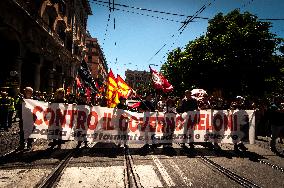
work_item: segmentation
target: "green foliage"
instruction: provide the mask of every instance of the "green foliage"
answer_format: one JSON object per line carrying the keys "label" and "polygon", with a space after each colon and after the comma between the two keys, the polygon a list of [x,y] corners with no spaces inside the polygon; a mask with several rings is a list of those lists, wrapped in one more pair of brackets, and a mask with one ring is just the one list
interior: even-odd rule
{"label": "green foliage", "polygon": [[174,86],[176,94],[183,94],[184,89],[189,89],[193,87],[203,88],[209,91],[218,90],[222,90],[227,97],[232,97],[236,95],[253,96],[262,96],[265,94],[273,92],[282,92],[283,88],[284,68],[284,61],[277,51],[282,52],[284,48],[279,44],[284,41],[278,38],[268,30],[272,23],[266,22],[258,21],[257,17],[247,12],[241,14],[237,9],[225,15],[219,12],[209,23],[206,34],[188,43],[183,51],[179,47],[168,54],[167,62],[162,67],[162,71]]}

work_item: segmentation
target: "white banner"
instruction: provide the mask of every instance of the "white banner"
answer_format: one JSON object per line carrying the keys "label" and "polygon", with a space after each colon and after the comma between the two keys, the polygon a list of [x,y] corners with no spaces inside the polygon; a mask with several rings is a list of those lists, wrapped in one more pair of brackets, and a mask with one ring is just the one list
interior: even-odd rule
{"label": "white banner", "polygon": [[231,143],[236,143],[242,140],[254,143],[255,131],[255,118],[253,110],[228,111],[229,110],[211,110],[191,111],[183,114],[161,113],[157,112],[139,113],[121,110],[120,109],[95,106],[80,105],[57,103],[49,103],[27,99],[22,107],[25,138],[61,139],[64,140],[87,140],[93,142],[112,142],[139,143],[143,144],[148,143],[173,143],[204,142]]}

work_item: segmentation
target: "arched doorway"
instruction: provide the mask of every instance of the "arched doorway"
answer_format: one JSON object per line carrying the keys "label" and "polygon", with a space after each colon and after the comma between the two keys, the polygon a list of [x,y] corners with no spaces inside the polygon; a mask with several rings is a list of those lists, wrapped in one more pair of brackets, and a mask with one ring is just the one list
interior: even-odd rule
{"label": "arched doorway", "polygon": [[0,80],[0,86],[1,88],[6,87],[10,88],[8,90],[10,94],[11,95],[15,95],[17,91],[16,91],[19,86],[21,81],[20,77],[21,71],[21,60],[20,62],[21,54],[21,46],[19,38],[17,32],[15,31],[11,28],[7,26],[0,26],[0,55],[1,59]]}
{"label": "arched doorway", "polygon": [[63,44],[65,44],[66,36],[66,31],[65,33],[66,25],[64,21],[65,20],[58,20],[56,24],[56,28],[55,30],[59,37],[63,42]]}
{"label": "arched doorway", "polygon": [[36,66],[38,62],[39,64],[39,56],[36,54],[29,51],[26,54],[25,58],[23,59],[22,70],[21,69],[22,73],[21,77],[22,79],[22,87],[26,87],[28,86],[34,88],[35,86],[35,78]]}

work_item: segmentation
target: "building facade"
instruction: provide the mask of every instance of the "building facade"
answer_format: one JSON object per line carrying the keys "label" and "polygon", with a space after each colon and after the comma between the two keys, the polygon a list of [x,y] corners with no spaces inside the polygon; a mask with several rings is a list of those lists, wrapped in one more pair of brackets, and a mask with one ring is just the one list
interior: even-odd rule
{"label": "building facade", "polygon": [[0,87],[10,87],[15,93],[18,88],[30,86],[37,90],[52,92],[57,88],[62,87],[72,87],[77,73],[77,69],[84,56],[87,20],[88,16],[92,14],[88,0],[0,0],[0,44],[1,63],[0,76]]}
{"label": "building facade", "polygon": [[93,78],[96,80],[100,87],[106,84],[106,82],[108,74],[108,68],[107,63],[102,50],[99,44],[97,39],[89,37],[90,38],[86,38],[86,53],[85,60],[87,63],[89,67]]}
{"label": "building facade", "polygon": [[146,71],[131,70],[127,69],[125,73],[125,78],[126,76],[125,82],[135,90],[138,90],[143,89],[150,84],[151,84],[151,73]]}

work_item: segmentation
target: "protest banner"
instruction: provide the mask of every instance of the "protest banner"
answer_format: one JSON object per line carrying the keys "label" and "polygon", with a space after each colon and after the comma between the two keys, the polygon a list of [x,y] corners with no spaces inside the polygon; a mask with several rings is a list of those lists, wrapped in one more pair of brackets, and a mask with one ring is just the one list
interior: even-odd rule
{"label": "protest banner", "polygon": [[255,122],[254,124],[254,110],[239,110],[235,111],[223,110],[210,110],[192,111],[181,114],[151,112],[139,113],[121,110],[120,109],[95,106],[55,103],[49,103],[28,99],[26,99],[22,107],[25,138],[59,139],[66,140],[87,140],[91,142],[116,142],[139,143],[143,144],[148,143],[172,143],[205,142],[230,143],[236,143],[245,138],[250,138],[250,143],[254,143]]}

